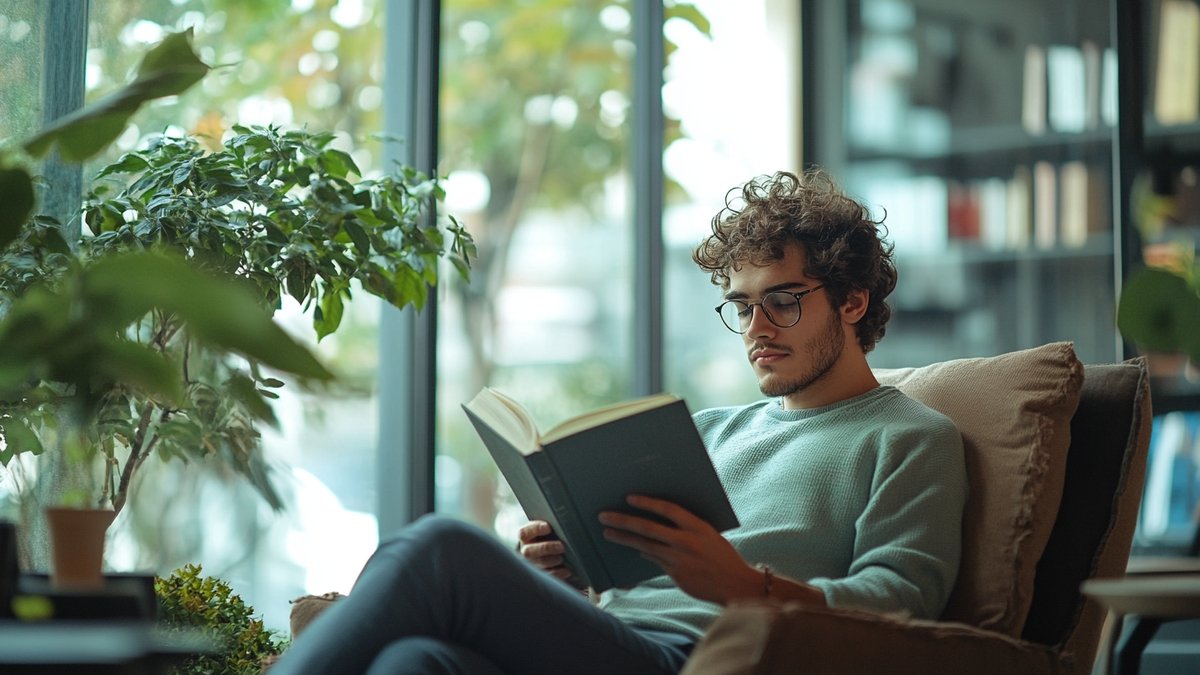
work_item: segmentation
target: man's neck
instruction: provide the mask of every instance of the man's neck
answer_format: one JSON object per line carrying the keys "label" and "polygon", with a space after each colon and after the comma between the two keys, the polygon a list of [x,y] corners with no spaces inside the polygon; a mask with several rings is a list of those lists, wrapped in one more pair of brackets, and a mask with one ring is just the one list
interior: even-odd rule
{"label": "man's neck", "polygon": [[784,397],[782,402],[784,410],[818,408],[862,395],[876,388],[879,384],[866,360],[865,352],[847,349],[842,358],[819,379],[800,391]]}

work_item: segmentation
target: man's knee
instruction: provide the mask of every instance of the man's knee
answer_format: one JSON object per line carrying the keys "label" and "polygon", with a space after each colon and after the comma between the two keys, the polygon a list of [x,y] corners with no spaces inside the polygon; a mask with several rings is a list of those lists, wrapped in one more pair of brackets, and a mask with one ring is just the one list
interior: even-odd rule
{"label": "man's knee", "polygon": [[480,657],[459,647],[450,645],[441,640],[414,635],[416,637],[403,638],[385,647],[371,664],[371,669],[367,671],[367,675],[406,673],[424,673],[432,675],[461,675],[465,673],[478,673],[480,665]]}
{"label": "man's knee", "polygon": [[409,547],[415,545],[421,548],[441,552],[451,551],[465,554],[480,553],[482,549],[494,548],[498,545],[492,536],[479,528],[457,519],[437,514],[428,514],[419,518],[399,533],[381,542],[379,549],[384,550],[394,547]]}

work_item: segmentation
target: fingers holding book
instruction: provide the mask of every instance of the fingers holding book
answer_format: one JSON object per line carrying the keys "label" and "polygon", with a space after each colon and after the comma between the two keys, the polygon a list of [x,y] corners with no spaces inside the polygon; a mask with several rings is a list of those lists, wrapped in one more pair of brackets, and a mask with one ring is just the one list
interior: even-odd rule
{"label": "fingers holding book", "polygon": [[517,553],[535,566],[560,579],[580,588],[575,573],[566,563],[565,552],[565,545],[554,533],[550,525],[544,521],[531,521],[518,530],[518,540]]}
{"label": "fingers holding book", "polygon": [[626,503],[657,518],[612,511],[601,512],[599,519],[605,528],[604,535],[608,540],[634,549],[663,569],[684,592],[703,600],[724,604],[733,599],[753,595],[761,586],[761,572],[756,572],[721,534],[708,523],[677,504],[667,501],[639,495],[629,495]]}

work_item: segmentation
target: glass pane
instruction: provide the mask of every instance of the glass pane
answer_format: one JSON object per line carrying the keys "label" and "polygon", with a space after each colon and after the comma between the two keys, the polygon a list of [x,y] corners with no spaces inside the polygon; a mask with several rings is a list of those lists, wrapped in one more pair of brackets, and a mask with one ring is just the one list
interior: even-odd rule
{"label": "glass pane", "polygon": [[440,172],[448,175],[446,208],[472,230],[480,250],[469,287],[457,282],[444,286],[439,311],[436,508],[512,538],[523,518],[459,406],[485,385],[496,386],[526,405],[543,428],[579,412],[629,396],[632,263],[628,156],[633,48],[628,7],[599,0],[584,2],[479,3],[451,0],[442,3]]}
{"label": "glass pane", "polygon": [[[692,410],[748,402],[759,396],[755,379],[744,353],[740,336],[725,329],[714,309],[722,293],[691,260],[692,251],[711,231],[711,219],[723,206],[727,191],[758,175],[798,170],[800,128],[797,95],[799,79],[799,12],[794,3],[761,1],[734,3],[715,0],[695,3],[711,23],[711,37],[681,19],[668,19],[663,31],[679,48],[670,54],[663,93],[666,113],[679,119],[680,138],[670,141],[665,151],[664,170],[669,181],[664,219],[665,263],[665,345],[666,389],[684,397]],[[754,95],[713,95],[718,82]]]}
{"label": "glass pane", "polygon": [[0,130],[0,139],[21,138],[37,130],[41,126],[42,108],[42,86],[44,35],[44,9],[40,0],[7,0],[0,4],[0,64],[5,64],[0,70]]}
{"label": "glass pane", "polygon": [[[377,424],[375,379],[378,363],[379,300],[356,288],[337,332],[317,345],[311,315],[287,297],[275,318],[295,334],[311,342],[341,379],[335,391],[308,395],[289,383],[274,406],[281,428],[263,430],[263,442],[272,478],[285,503],[284,511],[273,513],[254,490],[213,461],[147,462],[127,513],[117,522],[110,560],[115,568],[167,572],[184,563],[202,563],[205,573],[225,579],[274,629],[287,630],[289,600],[306,593],[346,592],[376,543],[374,462]],[[193,29],[196,48],[204,61],[218,67],[183,96],[146,105],[114,146],[91,169],[145,144],[156,134],[196,134],[215,146],[236,123],[337,132],[333,145],[350,153],[366,175],[378,174],[381,145],[370,136],[381,130],[382,1],[319,3],[296,0],[132,0],[128,2],[92,2],[87,77],[88,98],[93,100],[127,81],[146,50],[168,32]]]}

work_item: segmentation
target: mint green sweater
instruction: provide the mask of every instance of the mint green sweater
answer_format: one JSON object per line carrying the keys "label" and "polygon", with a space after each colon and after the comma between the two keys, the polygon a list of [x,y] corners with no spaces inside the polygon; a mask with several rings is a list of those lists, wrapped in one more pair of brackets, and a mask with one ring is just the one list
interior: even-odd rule
{"label": "mint green sweater", "polygon": [[[783,410],[776,399],[745,406],[704,410],[693,415],[741,524],[724,535],[750,564],[768,564],[776,574],[807,582],[822,591],[829,606],[907,613],[919,618],[937,618],[947,601],[958,570],[961,541],[961,518],[967,490],[962,438],[949,419],[886,385],[863,395],[817,409]],[[601,598],[601,606],[628,623],[700,637],[722,608],[684,594],[664,575],[630,589],[609,591]]]}

